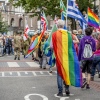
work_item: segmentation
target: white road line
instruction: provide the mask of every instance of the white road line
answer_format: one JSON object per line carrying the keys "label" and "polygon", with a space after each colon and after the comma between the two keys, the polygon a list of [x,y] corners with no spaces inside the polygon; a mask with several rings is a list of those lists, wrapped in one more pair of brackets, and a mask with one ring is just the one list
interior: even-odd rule
{"label": "white road line", "polygon": [[8,66],[11,67],[21,67],[16,63],[18,62],[7,62]]}
{"label": "white road line", "polygon": [[48,73],[49,75],[53,75],[49,72]]}
{"label": "white road line", "polygon": [[25,74],[28,74],[28,72],[25,72]]}
{"label": "white road line", "polygon": [[39,67],[39,64],[38,64],[34,62],[25,62],[31,67]]}
{"label": "white road line", "polygon": [[32,72],[34,76],[37,76],[35,72]]}
{"label": "white road line", "polygon": [[17,72],[18,76],[21,76],[20,72]]}
{"label": "white road line", "polygon": [[12,75],[12,72],[10,72],[10,75]]}
{"label": "white road line", "polygon": [[40,70],[40,74],[43,74],[42,70],[41,72]]}
{"label": "white road line", "polygon": [[2,72],[2,77],[4,77],[4,72]]}

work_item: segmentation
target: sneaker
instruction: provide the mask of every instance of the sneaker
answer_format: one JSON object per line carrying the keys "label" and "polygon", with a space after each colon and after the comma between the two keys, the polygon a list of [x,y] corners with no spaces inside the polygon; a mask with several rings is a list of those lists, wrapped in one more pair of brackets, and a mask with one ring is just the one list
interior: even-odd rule
{"label": "sneaker", "polygon": [[83,82],[83,85],[80,87],[83,88],[86,86],[87,82],[85,79]]}
{"label": "sneaker", "polygon": [[94,81],[94,76],[91,76],[91,81]]}
{"label": "sneaker", "polygon": [[63,94],[64,93],[60,92],[56,95],[59,96],[63,96]]}
{"label": "sneaker", "polygon": [[65,90],[66,95],[69,96],[70,96],[70,91],[69,90]]}
{"label": "sneaker", "polygon": [[90,87],[88,83],[86,86],[86,89],[90,89]]}

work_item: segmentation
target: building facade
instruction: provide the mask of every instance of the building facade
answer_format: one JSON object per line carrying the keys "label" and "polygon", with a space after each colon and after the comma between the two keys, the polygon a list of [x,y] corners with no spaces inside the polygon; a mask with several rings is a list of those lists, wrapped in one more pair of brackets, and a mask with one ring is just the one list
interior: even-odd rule
{"label": "building facade", "polygon": [[[6,21],[8,25],[8,34],[12,34],[17,31],[22,32],[24,31],[26,25],[28,24],[28,25],[31,31],[32,30],[38,30],[40,27],[40,20],[37,20],[40,18],[36,17],[38,16],[32,17],[31,18],[29,13],[25,13],[23,9],[22,8],[22,7],[15,8],[14,6],[9,3],[9,1],[5,0],[0,0],[0,11],[2,15],[3,21]],[[50,25],[51,22],[49,21],[52,21],[50,17],[47,17],[48,23],[49,24],[48,27],[50,30],[52,25]]]}

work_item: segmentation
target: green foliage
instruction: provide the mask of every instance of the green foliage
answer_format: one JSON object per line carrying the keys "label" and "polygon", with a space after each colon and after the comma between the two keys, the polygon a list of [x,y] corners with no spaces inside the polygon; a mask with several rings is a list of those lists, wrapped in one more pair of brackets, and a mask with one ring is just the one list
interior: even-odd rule
{"label": "green foliage", "polygon": [[7,32],[7,27],[8,27],[5,21],[4,23],[2,20],[1,13],[0,16],[0,33],[4,34],[2,33]]}
{"label": "green foliage", "polygon": [[[47,17],[49,15],[54,18],[54,17],[56,14],[59,18],[61,16],[60,13],[60,0],[19,0],[16,2],[14,2],[12,1],[14,0],[10,0],[11,4],[13,2],[14,4],[15,7],[22,6],[25,10],[27,12],[33,12],[31,14],[33,15],[31,16],[38,15],[39,15],[40,12],[37,12],[37,8],[40,8],[41,12],[43,9],[46,14]],[[88,7],[92,7],[91,1],[93,0],[90,0],[90,3],[89,0],[77,0],[78,5],[80,10],[83,11],[87,11],[87,7],[90,6]],[[67,0],[62,0],[64,3],[66,7],[67,2],[66,4]]]}
{"label": "green foliage", "polygon": [[87,13],[87,9],[88,7],[93,8],[93,3],[92,5],[93,0],[76,0],[76,1],[81,12],[86,11]]}

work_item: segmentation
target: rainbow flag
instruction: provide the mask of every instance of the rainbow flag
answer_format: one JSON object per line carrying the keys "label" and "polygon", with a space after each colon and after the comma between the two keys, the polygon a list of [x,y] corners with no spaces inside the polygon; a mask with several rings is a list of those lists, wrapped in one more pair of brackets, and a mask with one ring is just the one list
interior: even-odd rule
{"label": "rainbow flag", "polygon": [[40,43],[43,36],[45,32],[45,28],[41,33],[40,36],[37,37],[30,46],[28,50],[28,54],[24,57],[26,58],[33,52],[36,50],[39,45],[39,43]]}
{"label": "rainbow flag", "polygon": [[56,62],[57,70],[59,74],[65,82],[67,85],[71,85],[77,87],[81,87],[82,83],[82,79],[81,68],[80,68],[78,59],[74,46],[72,39],[72,38],[71,34],[66,30],[62,29],[60,30],[59,30],[53,33],[52,37],[53,47],[54,53],[56,58]]}
{"label": "rainbow flag", "polygon": [[92,26],[96,28],[99,28],[100,22],[99,23],[99,18],[89,7],[88,10],[88,25]]}

